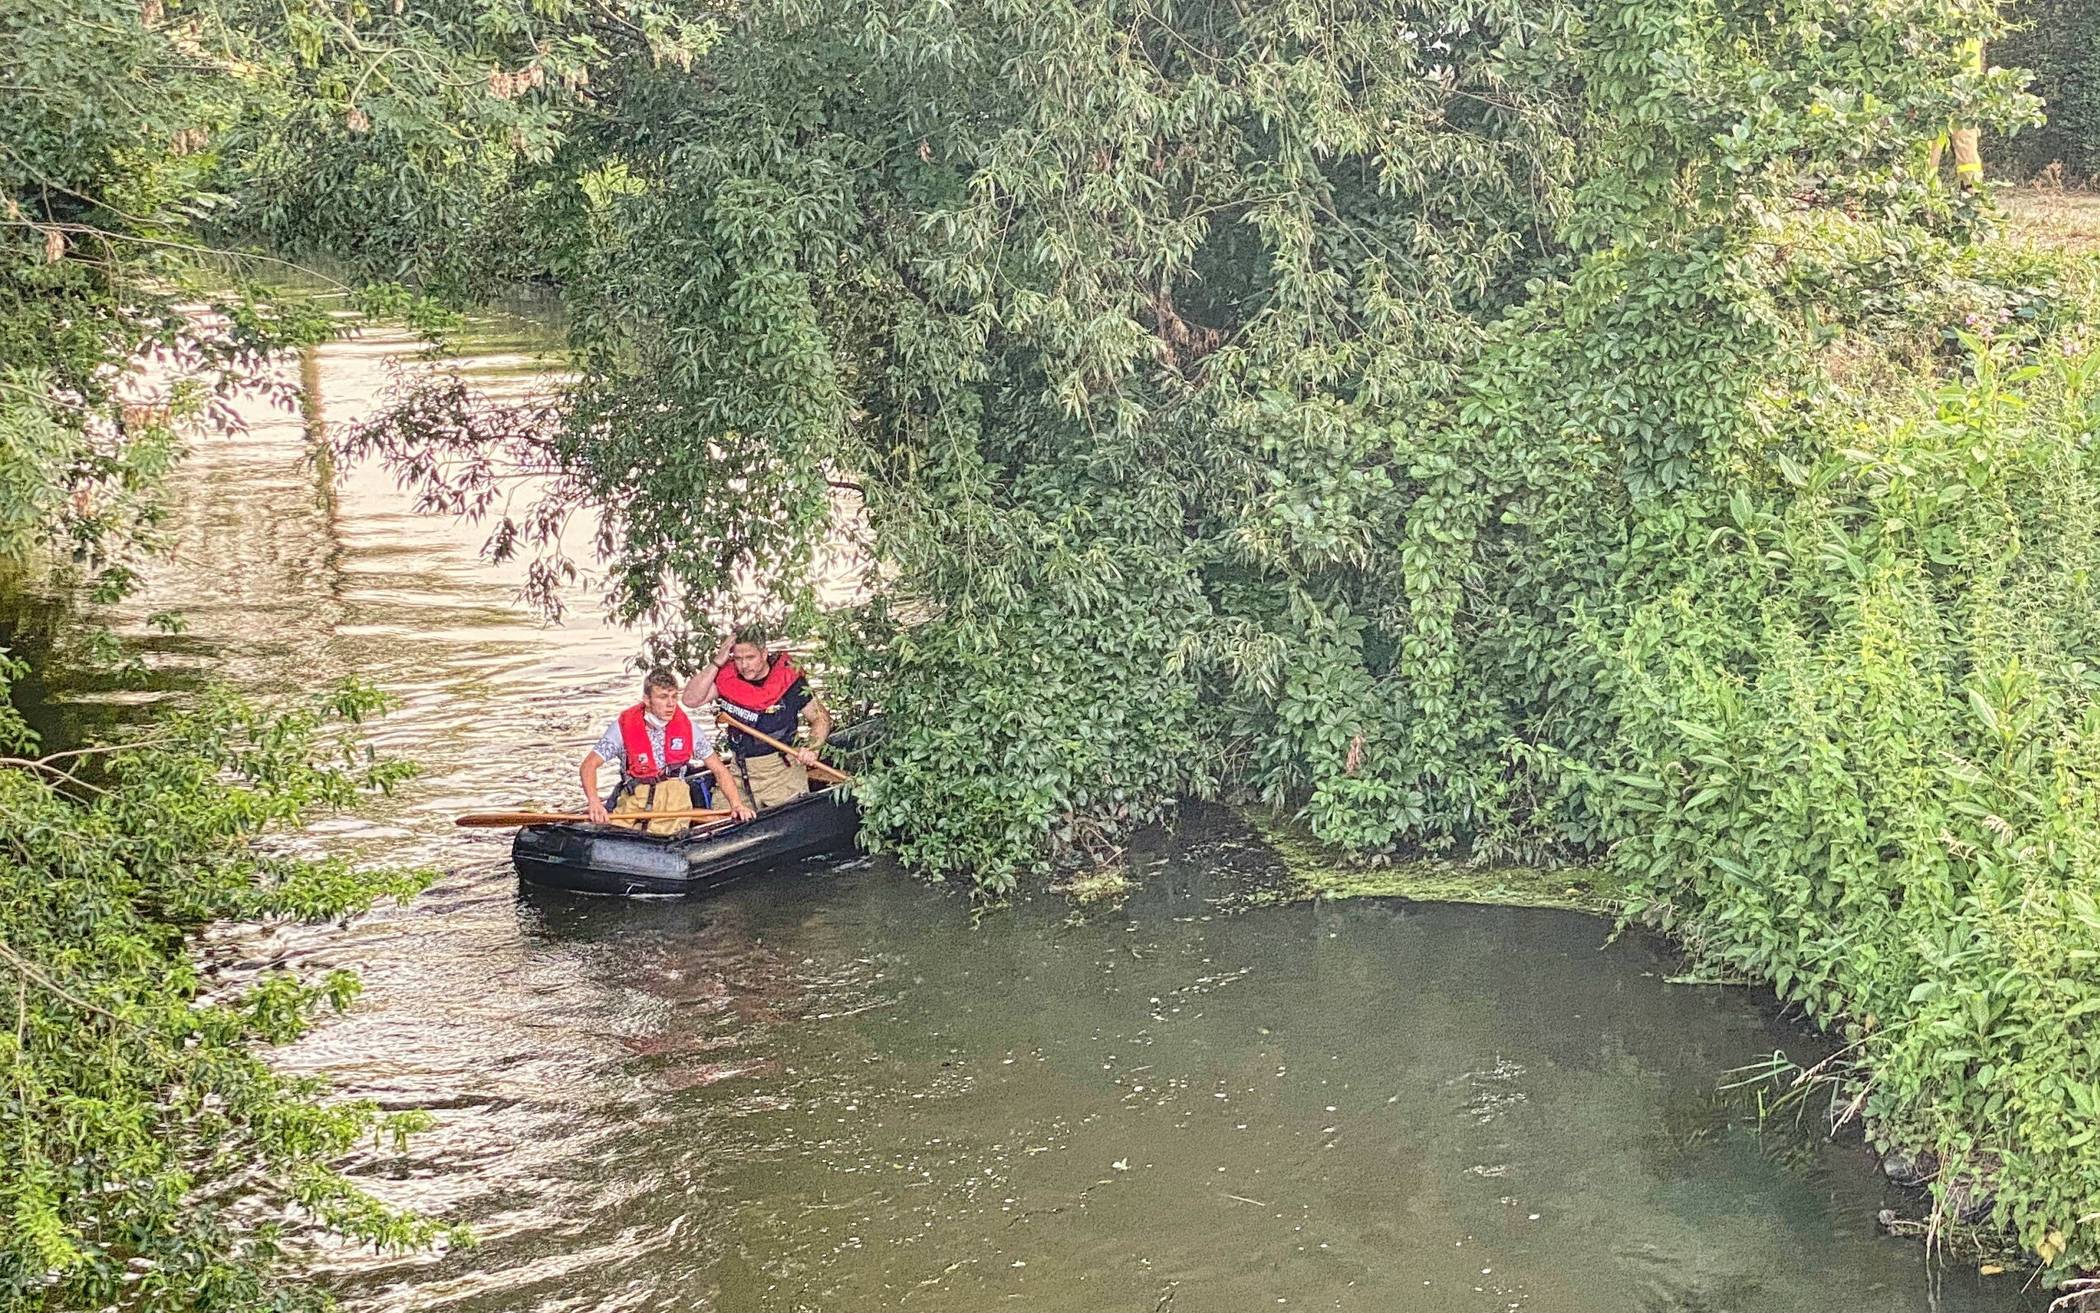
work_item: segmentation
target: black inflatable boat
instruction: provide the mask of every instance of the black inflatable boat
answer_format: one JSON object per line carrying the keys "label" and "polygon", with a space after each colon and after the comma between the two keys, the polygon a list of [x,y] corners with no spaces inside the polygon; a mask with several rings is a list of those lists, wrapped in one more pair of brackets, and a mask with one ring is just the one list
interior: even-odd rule
{"label": "black inflatable boat", "polygon": [[[673,895],[706,892],[752,874],[796,864],[855,855],[861,816],[848,790],[831,786],[766,810],[753,820],[695,827],[683,835],[659,837],[625,827],[584,823],[532,826],[521,829],[513,841],[513,861],[520,880],[536,886],[575,892],[617,895]],[[881,717],[873,717],[833,733],[825,756],[850,771],[881,732]]]}
{"label": "black inflatable boat", "polygon": [[568,891],[617,895],[669,895],[695,893],[718,888],[747,875],[785,865],[854,854],[860,818],[849,792],[826,788],[765,811],[753,821],[714,824],[676,836],[652,836],[629,828],[585,823],[533,826],[520,829],[513,842],[513,860],[520,880],[534,885]]}

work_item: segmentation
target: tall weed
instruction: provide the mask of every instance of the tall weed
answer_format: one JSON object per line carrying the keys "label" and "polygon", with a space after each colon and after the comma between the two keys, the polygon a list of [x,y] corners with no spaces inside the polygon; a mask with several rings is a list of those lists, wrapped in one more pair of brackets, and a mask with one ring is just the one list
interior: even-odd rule
{"label": "tall weed", "polygon": [[1853,1100],[1879,1143],[1932,1150],[1943,1165],[1936,1190],[1990,1191],[1992,1217],[2060,1272],[2100,1261],[2100,852],[2100,634],[2091,591],[2100,556],[2100,469],[2096,467],[2095,363],[2074,334],[2025,353],[1970,337],[1967,375],[1901,412],[1833,434],[1825,451],[1760,497],[1738,492],[1722,529],[1680,543],[1694,568],[1669,592],[1629,606],[1622,625],[1584,624],[1619,731],[1616,750],[1581,772],[1636,915],[1674,931],[1710,961],[1765,978],[1853,1045]]}

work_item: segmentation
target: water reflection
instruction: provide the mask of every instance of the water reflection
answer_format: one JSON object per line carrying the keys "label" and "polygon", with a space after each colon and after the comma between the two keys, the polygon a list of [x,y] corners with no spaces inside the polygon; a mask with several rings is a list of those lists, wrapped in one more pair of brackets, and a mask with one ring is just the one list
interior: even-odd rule
{"label": "water reflection", "polygon": [[[755,884],[700,903],[497,896],[501,870],[445,918],[458,952],[366,942],[379,977],[374,1007],[300,1056],[369,1085],[375,1033],[400,1033],[399,1093],[464,1098],[405,1168],[404,1195],[483,1218],[484,1246],[441,1262],[347,1266],[343,1292],[368,1307],[726,1309],[1096,1307],[1647,1310],[1976,1310],[2018,1307],[2009,1294],[1951,1280],[1934,1304],[1917,1250],[1870,1234],[1880,1191],[1862,1153],[1754,1130],[1714,1095],[1718,1072],[1796,1038],[1740,992],[1662,985],[1673,962],[1640,936],[1604,949],[1596,920],[1555,912],[1348,904],[1223,914],[1198,896],[1214,854],[1201,838],[1186,843],[1124,912],[1077,924],[1050,898],[972,924],[958,901],[877,867]],[[434,1020],[457,1040],[417,1035]]]}
{"label": "water reflection", "polygon": [[[1263,857],[1227,817],[1198,817],[1174,846],[1139,856],[1149,878],[1125,911],[1076,921],[1052,898],[973,922],[960,900],[870,864],[822,876],[753,882],[703,902],[580,900],[516,890],[503,832],[453,830],[455,812],[570,800],[574,761],[628,692],[634,640],[577,606],[562,629],[545,628],[515,602],[519,571],[482,562],[477,531],[412,514],[381,471],[357,469],[336,485],[310,457],[313,426],[346,422],[378,396],[404,340],[376,333],[312,353],[301,414],[257,414],[248,434],[201,443],[178,500],[174,548],[119,623],[169,688],[209,671],[259,693],[285,693],[356,672],[402,697],[378,744],[424,763],[424,778],[364,815],[319,824],[302,842],[448,872],[424,899],[341,928],[255,931],[251,955],[362,970],[364,1004],[283,1056],[389,1106],[438,1108],[441,1123],[403,1155],[373,1152],[355,1166],[387,1198],[472,1222],[481,1245],[441,1257],[319,1256],[352,1309],[1133,1309],[1177,1313],[1265,1308],[1842,1313],[2027,1308],[2012,1290],[1953,1273],[1935,1296],[1918,1248],[1871,1234],[1880,1185],[1860,1151],[1757,1134],[1713,1093],[1721,1072],[1797,1042],[1750,993],[1664,985],[1675,966],[1639,935],[1605,949],[1602,924],[1573,914],[1357,903],[1226,913],[1215,898]],[[500,316],[478,326],[473,381],[498,395],[530,387],[544,332]],[[155,634],[144,617],[173,606],[190,618],[186,635]],[[56,701],[89,695],[54,659]]]}

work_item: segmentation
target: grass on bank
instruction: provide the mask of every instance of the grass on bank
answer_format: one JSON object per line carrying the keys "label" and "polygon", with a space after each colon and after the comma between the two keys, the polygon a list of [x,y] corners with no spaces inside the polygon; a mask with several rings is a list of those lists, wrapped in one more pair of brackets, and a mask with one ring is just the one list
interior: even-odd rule
{"label": "grass on bank", "polygon": [[2100,252],[2100,193],[2032,186],[2005,189],[1999,196],[2005,213],[2004,238],[2016,242],[2030,242],[2041,247],[2092,254]]}

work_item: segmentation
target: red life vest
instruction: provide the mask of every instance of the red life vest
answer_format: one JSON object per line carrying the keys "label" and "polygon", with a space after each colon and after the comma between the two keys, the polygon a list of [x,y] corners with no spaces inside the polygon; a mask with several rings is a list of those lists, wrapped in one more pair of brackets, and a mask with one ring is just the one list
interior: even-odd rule
{"label": "red life vest", "polygon": [[689,763],[693,755],[693,730],[689,719],[683,709],[675,709],[664,730],[664,761],[657,762],[645,724],[646,704],[637,704],[621,713],[618,722],[626,756],[624,771],[630,778],[642,781],[653,781],[666,771]]}
{"label": "red life vest", "polygon": [[801,675],[786,652],[772,658],[767,675],[763,681],[756,683],[746,680],[738,673],[734,662],[725,663],[718,669],[715,679],[715,689],[719,698],[742,713],[737,717],[751,723],[776,706]]}

